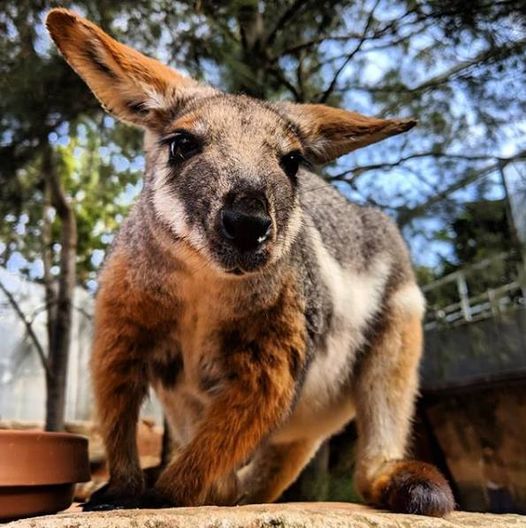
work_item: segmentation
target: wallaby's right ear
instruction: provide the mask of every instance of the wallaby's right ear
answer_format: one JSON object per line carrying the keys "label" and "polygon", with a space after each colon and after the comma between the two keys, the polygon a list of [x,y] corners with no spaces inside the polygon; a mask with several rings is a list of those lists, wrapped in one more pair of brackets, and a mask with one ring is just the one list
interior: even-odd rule
{"label": "wallaby's right ear", "polygon": [[120,119],[142,126],[154,126],[154,120],[159,118],[159,112],[169,110],[189,96],[195,96],[212,90],[201,85],[155,60],[145,56],[135,50],[116,41],[91,22],[66,9],[58,8],[50,11],[46,20],[47,27],[54,41],[69,64],[88,85],[106,109]]}

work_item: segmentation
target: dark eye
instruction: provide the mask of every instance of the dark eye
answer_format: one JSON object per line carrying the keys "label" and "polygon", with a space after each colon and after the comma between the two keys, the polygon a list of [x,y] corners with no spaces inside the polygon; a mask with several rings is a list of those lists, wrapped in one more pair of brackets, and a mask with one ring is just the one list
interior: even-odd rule
{"label": "dark eye", "polygon": [[294,178],[298,171],[300,164],[305,160],[299,151],[294,151],[284,155],[281,159],[280,164],[286,174],[290,178]]}
{"label": "dark eye", "polygon": [[171,162],[179,162],[184,161],[201,152],[201,145],[197,138],[187,132],[178,132],[167,140],[169,147],[169,156]]}

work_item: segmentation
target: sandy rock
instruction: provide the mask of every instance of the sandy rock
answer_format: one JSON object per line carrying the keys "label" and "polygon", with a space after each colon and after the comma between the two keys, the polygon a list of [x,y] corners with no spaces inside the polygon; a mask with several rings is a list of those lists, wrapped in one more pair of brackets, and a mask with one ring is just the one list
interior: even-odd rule
{"label": "sandy rock", "polygon": [[290,504],[255,505],[236,507],[211,507],[147,510],[133,510],[91,513],[76,513],[72,512],[17,521],[4,525],[4,528],[193,528],[439,528],[508,528],[526,528],[526,516],[512,515],[498,515],[456,512],[444,519],[407,515],[399,515],[370,509],[361,505],[338,503],[296,503]]}

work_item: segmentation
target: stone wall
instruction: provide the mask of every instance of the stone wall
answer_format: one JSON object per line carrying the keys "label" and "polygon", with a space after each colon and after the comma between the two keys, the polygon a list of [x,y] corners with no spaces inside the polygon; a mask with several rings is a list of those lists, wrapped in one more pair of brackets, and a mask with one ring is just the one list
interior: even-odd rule
{"label": "stone wall", "polygon": [[158,510],[132,510],[101,513],[68,513],[18,521],[6,524],[5,528],[190,528],[464,528],[526,528],[526,518],[515,515],[496,515],[456,512],[443,519],[418,516],[393,514],[373,510],[360,505],[337,503],[297,503],[290,504],[262,505],[224,508],[212,507],[189,508]]}
{"label": "stone wall", "polygon": [[462,508],[473,511],[514,512],[526,513],[526,381],[465,389],[451,393],[429,394],[424,397],[420,410],[425,413],[455,486],[457,498]]}

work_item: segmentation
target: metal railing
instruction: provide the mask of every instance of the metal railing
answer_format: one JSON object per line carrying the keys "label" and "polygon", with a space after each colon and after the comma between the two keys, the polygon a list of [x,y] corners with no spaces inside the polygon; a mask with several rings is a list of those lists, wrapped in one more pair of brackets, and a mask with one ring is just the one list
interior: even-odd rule
{"label": "metal railing", "polygon": [[[425,321],[425,330],[444,326],[459,325],[499,315],[509,310],[526,306],[526,295],[525,268],[521,256],[513,252],[504,252],[493,257],[485,259],[477,263],[463,268],[440,279],[426,285],[422,289],[428,301],[428,306]],[[493,273],[496,268],[498,272]]]}

